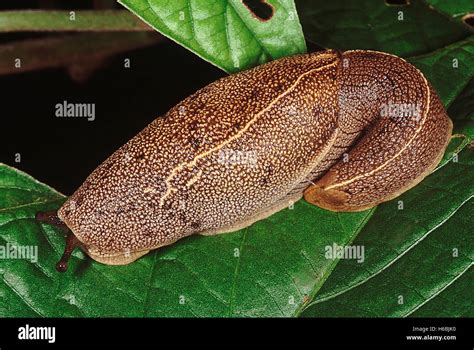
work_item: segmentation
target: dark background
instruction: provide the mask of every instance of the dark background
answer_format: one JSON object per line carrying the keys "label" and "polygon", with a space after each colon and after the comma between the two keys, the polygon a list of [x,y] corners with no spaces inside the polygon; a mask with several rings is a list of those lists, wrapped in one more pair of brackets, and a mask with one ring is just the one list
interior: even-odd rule
{"label": "dark background", "polygon": [[[165,40],[154,46],[114,56],[84,83],[74,82],[65,69],[54,69],[4,76],[0,76],[2,129],[0,161],[19,169],[69,196],[100,163],[157,117],[163,114],[174,105],[195,91],[220,77],[226,76],[224,72],[173,42]],[[56,118],[55,105],[65,100],[70,103],[95,103],[96,120],[88,122],[86,118]],[[0,8],[25,8],[33,8],[39,5],[37,1],[17,1],[14,5],[3,2]],[[0,35],[0,42],[24,37],[31,38],[31,33]],[[68,1],[66,8],[87,8],[89,1]],[[124,69],[124,58],[131,58],[131,68]],[[21,163],[15,163],[15,153],[21,153]]]}

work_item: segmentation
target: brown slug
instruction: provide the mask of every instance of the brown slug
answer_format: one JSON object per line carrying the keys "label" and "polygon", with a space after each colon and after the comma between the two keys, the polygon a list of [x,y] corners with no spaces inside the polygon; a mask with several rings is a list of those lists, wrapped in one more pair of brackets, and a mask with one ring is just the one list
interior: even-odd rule
{"label": "brown slug", "polygon": [[[436,93],[420,71],[402,59],[386,53],[358,50],[342,52],[329,51],[286,57],[219,80],[201,89],[155,120],[99,166],[57,212],[58,217],[72,232],[58,270],[65,270],[70,253],[77,244],[92,258],[106,264],[128,264],[150,251],[193,234],[211,235],[238,230],[274,213],[303,197],[309,202],[326,209],[336,211],[361,211],[396,197],[418,183],[434,169],[441,159],[451,135],[452,124]],[[52,213],[47,220],[44,214],[38,214],[38,220],[58,224]]]}

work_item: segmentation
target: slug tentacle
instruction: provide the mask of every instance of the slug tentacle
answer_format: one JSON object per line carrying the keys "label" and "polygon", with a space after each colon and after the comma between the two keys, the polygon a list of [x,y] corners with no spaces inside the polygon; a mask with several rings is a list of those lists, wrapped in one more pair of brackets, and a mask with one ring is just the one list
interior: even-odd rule
{"label": "slug tentacle", "polygon": [[305,191],[305,199],[318,206],[335,211],[358,211],[366,209],[393,198],[415,185],[431,172],[439,162],[450,139],[452,124],[435,92],[420,72],[415,68],[401,59],[391,55],[364,51],[354,51],[344,54],[349,64],[343,71],[343,88],[340,93],[340,111],[339,126],[347,131],[360,131],[363,135],[345,156],[312,186]]}
{"label": "slug tentacle", "polygon": [[46,212],[40,211],[35,214],[35,220],[41,222],[42,222],[62,228],[68,228],[66,224],[60,219],[57,213],[57,211],[50,211]]}
{"label": "slug tentacle", "polygon": [[59,272],[63,272],[67,271],[68,267],[68,263],[72,253],[76,247],[80,246],[80,242],[71,231],[68,235],[64,252],[60,260],[56,265],[56,270]]}
{"label": "slug tentacle", "polygon": [[66,229],[69,231],[67,236],[65,249],[62,256],[60,260],[56,265],[56,270],[59,272],[63,272],[67,271],[68,267],[68,262],[72,253],[76,247],[80,247],[81,243],[68,227],[59,217],[57,211],[53,211],[43,212],[41,211],[36,213],[35,218],[37,221],[52,225],[61,228]]}

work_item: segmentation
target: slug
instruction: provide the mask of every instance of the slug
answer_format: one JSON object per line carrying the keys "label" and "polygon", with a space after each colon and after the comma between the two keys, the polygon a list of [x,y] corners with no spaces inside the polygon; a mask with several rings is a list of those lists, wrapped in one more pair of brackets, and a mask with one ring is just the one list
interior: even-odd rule
{"label": "slug", "polygon": [[322,52],[286,57],[216,81],[196,92],[155,120],[101,164],[57,212],[36,214],[38,220],[67,227],[71,231],[64,255],[57,267],[61,271],[67,270],[67,261],[74,247],[79,246],[92,258],[102,263],[116,265],[130,263],[151,250],[171,244],[191,234],[212,235],[238,230],[269,216],[303,197],[310,203],[331,211],[361,211],[394,198],[418,183],[434,169],[441,159],[450,139],[452,124],[438,96],[421,72],[401,58],[382,52],[356,50],[343,52],[328,50]]}

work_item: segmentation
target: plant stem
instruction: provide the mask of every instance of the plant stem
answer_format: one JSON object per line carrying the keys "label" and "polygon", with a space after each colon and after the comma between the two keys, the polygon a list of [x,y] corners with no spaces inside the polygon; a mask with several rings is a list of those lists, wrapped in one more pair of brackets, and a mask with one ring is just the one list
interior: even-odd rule
{"label": "plant stem", "polygon": [[[25,40],[17,42],[11,42],[0,45],[0,75],[22,73],[35,70],[48,68],[67,67],[94,65],[104,59],[116,54],[152,45],[162,40],[162,36],[157,33],[141,32],[143,33],[98,33],[94,34],[90,33],[72,34],[56,37],[50,37]],[[19,66],[15,64],[19,60],[22,62]]]}
{"label": "plant stem", "polygon": [[80,10],[76,11],[38,10],[19,10],[17,11],[0,11],[0,32],[57,32],[61,31],[78,32],[104,32],[123,31],[127,32],[134,31],[152,31],[154,30],[127,10]]}

